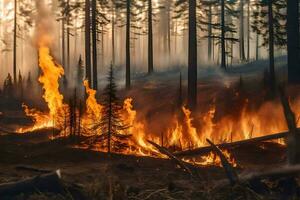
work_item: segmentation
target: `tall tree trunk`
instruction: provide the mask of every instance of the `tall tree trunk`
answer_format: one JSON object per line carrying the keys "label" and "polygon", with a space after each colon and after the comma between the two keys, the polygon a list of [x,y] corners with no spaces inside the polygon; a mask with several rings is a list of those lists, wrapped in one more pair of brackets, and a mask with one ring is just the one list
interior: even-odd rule
{"label": "tall tree trunk", "polygon": [[104,63],[105,65],[104,59],[105,55],[104,54],[104,26],[102,23],[101,27],[101,31],[102,29],[101,34],[101,56],[102,54],[101,58],[103,58],[101,60],[101,65],[103,70],[104,68]]}
{"label": "tall tree trunk", "polygon": [[240,36],[240,60],[244,61],[245,59],[245,54],[244,37],[244,0],[240,0],[240,32],[239,30]]}
{"label": "tall tree trunk", "polygon": [[112,18],[111,22],[112,30],[111,35],[112,33],[112,64],[115,65],[115,15],[114,4],[114,0],[112,3]]}
{"label": "tall tree trunk", "polygon": [[130,34],[131,22],[130,18],[131,14],[131,0],[127,0],[126,3],[126,89],[130,89],[131,84],[130,69],[131,68],[130,65],[131,64],[130,57]]}
{"label": "tall tree trunk", "polygon": [[197,36],[196,15],[196,0],[189,0],[189,29],[188,50],[188,104],[190,109],[195,109],[197,104]]}
{"label": "tall tree trunk", "polygon": [[212,35],[212,6],[213,5],[209,4],[208,17],[208,61],[211,61],[212,59],[212,37],[211,39]]}
{"label": "tall tree trunk", "polygon": [[15,0],[14,3],[14,34],[13,38],[14,36],[13,47],[13,77],[14,85],[18,84],[17,83],[17,0]]}
{"label": "tall tree trunk", "polygon": [[256,31],[256,62],[259,58],[259,35]]}
{"label": "tall tree trunk", "polygon": [[66,32],[67,36],[67,67],[66,65],[67,70],[66,71],[68,77],[70,70],[70,26],[69,28],[70,24],[70,0],[67,0],[67,17],[66,15],[67,19],[66,17],[67,21],[67,34]]}
{"label": "tall tree trunk", "polygon": [[89,87],[90,86],[92,85],[91,80],[92,80],[91,75],[91,55],[90,38],[90,0],[85,0],[85,53],[86,71],[86,77],[89,83]]}
{"label": "tall tree trunk", "polygon": [[225,27],[225,0],[221,0],[221,68],[226,69],[226,52],[225,35],[225,30],[226,32]]}
{"label": "tall tree trunk", "polygon": [[148,0],[148,74],[154,73],[153,72],[153,42],[153,38],[152,21],[152,0]]}
{"label": "tall tree trunk", "polygon": [[167,26],[168,43],[168,61],[169,63],[167,64],[170,64],[171,52],[171,17],[170,12],[171,14],[170,7],[171,5],[168,0],[168,7],[169,5],[167,12],[168,10],[167,17],[167,24],[168,28]]}
{"label": "tall tree trunk", "polygon": [[288,81],[291,83],[300,83],[300,70],[299,49],[299,20],[298,22],[299,14],[299,4],[298,0],[287,0],[287,28],[288,42],[287,46],[288,50]]}
{"label": "tall tree trunk", "polygon": [[250,56],[250,33],[251,35],[250,26],[250,6],[251,0],[248,0],[247,11],[247,59],[249,62]]}
{"label": "tall tree trunk", "polygon": [[98,89],[98,74],[97,53],[97,2],[96,0],[92,0],[92,42],[93,58],[92,56],[93,64],[93,89],[96,90]]}
{"label": "tall tree trunk", "polygon": [[[62,51],[61,49],[62,53],[62,61],[61,61],[64,68],[66,67],[65,58],[65,16],[66,18],[64,11],[63,13],[61,23],[62,23],[61,26],[61,32],[62,36],[61,36],[62,38],[61,43],[62,47],[61,45]],[[63,0],[62,4],[64,4],[64,0]],[[65,78],[65,75],[64,76]]]}
{"label": "tall tree trunk", "polygon": [[269,28],[269,65],[270,79],[270,83],[271,91],[274,91],[275,87],[275,77],[274,60],[274,34],[273,17],[273,0],[268,0],[268,19],[269,25],[268,30]]}

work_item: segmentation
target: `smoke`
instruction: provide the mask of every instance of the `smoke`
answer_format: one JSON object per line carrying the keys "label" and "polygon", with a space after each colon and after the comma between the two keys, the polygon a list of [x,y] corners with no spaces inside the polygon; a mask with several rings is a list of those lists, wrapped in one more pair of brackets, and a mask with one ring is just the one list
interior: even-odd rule
{"label": "smoke", "polygon": [[35,3],[37,11],[35,18],[35,22],[36,26],[35,25],[34,43],[36,47],[43,46],[47,46],[51,48],[55,48],[55,42],[57,38],[56,33],[55,21],[55,17],[51,11],[50,6],[46,5],[45,0],[35,0]]}

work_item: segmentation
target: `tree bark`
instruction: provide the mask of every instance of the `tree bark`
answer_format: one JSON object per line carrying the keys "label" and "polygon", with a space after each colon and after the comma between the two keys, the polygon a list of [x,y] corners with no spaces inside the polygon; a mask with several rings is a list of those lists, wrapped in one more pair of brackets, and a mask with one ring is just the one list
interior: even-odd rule
{"label": "tree bark", "polygon": [[226,54],[225,33],[225,0],[221,0],[221,68],[226,69]]}
{"label": "tree bark", "polygon": [[256,62],[259,58],[259,35],[260,34],[256,33]]}
{"label": "tree bark", "polygon": [[275,89],[275,74],[274,57],[274,34],[273,17],[273,0],[268,0],[268,11],[269,33],[269,63],[270,81],[270,85],[271,91],[274,91]]}
{"label": "tree bark", "polygon": [[14,85],[18,84],[17,83],[17,7],[18,3],[17,5],[17,0],[14,0],[14,33],[13,50],[13,77]]}
{"label": "tree bark", "polygon": [[248,0],[247,11],[247,59],[249,62],[250,58],[250,33],[251,35],[250,26],[250,6],[251,2],[252,1]]}
{"label": "tree bark", "polygon": [[245,53],[244,36],[244,0],[240,0],[240,33],[239,31],[240,35],[240,60],[244,61],[245,59]]}
{"label": "tree bark", "polygon": [[92,82],[91,81],[91,55],[90,38],[90,0],[85,0],[85,53],[86,71],[86,77],[88,81],[89,86],[91,86]]}
{"label": "tree bark", "polygon": [[298,21],[299,15],[299,4],[298,0],[287,0],[287,36],[288,44],[287,42],[288,60],[288,81],[291,83],[300,83],[300,70],[299,49],[299,19]]}
{"label": "tree bark", "polygon": [[97,72],[98,74],[97,53],[97,2],[96,0],[92,0],[92,48],[93,52],[92,56],[93,64],[93,89],[96,90],[98,89],[98,79]]}
{"label": "tree bark", "polygon": [[213,5],[209,4],[208,15],[208,61],[211,61],[212,59],[212,37],[211,39],[212,33],[212,24],[211,26],[212,22],[212,6]]}
{"label": "tree bark", "polygon": [[112,29],[111,36],[112,34],[111,38],[112,36],[112,65],[115,65],[115,15],[114,4],[115,4],[114,0],[112,2],[112,14],[111,12],[112,16],[111,23]]}
{"label": "tree bark", "polygon": [[66,15],[67,23],[67,34],[66,32],[67,36],[67,64],[66,69],[67,69],[65,73],[67,73],[67,78],[70,72],[70,0],[67,0],[67,17]]}
{"label": "tree bark", "polygon": [[131,74],[130,70],[131,66],[130,55],[130,37],[131,19],[130,20],[131,12],[131,0],[127,0],[126,3],[126,37],[126,89],[130,89],[131,85]]}
{"label": "tree bark", "polygon": [[152,0],[148,0],[148,74],[149,74],[153,73],[154,69],[153,68],[153,41],[152,18]]}
{"label": "tree bark", "polygon": [[196,16],[196,0],[189,0],[189,29],[188,50],[188,105],[190,109],[195,109],[197,105],[197,37]]}

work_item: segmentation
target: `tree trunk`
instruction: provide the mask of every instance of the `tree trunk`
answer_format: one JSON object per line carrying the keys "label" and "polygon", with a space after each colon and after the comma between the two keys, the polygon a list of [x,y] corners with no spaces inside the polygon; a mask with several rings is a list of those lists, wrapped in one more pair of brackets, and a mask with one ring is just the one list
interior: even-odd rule
{"label": "tree trunk", "polygon": [[[115,13],[114,8],[113,8],[112,9],[112,21],[111,19],[112,25],[111,23],[112,29],[112,33],[111,31],[112,37],[111,35],[112,39],[112,64],[115,65]],[[113,0],[112,7],[113,7],[114,7],[114,2]]]}
{"label": "tree trunk", "polygon": [[299,20],[298,22],[299,14],[299,4],[298,0],[287,0],[287,36],[288,41],[287,45],[288,53],[288,79],[290,83],[300,83],[300,75],[299,44]]}
{"label": "tree trunk", "polygon": [[63,27],[61,27],[62,31],[61,29],[62,33],[61,31],[62,37],[61,35],[62,39],[61,43],[62,47],[61,45],[62,51],[62,61],[61,61],[64,69],[66,67],[65,64],[65,15],[63,15],[62,18],[61,26]]}
{"label": "tree trunk", "polygon": [[256,33],[256,62],[259,58],[259,35],[260,34]]}
{"label": "tree trunk", "polygon": [[244,0],[240,0],[240,60],[244,61],[245,59],[245,55],[244,38]]}
{"label": "tree trunk", "polygon": [[67,0],[67,60],[66,73],[65,71],[67,78],[70,72],[70,27],[69,29],[70,23],[70,0]]}
{"label": "tree trunk", "polygon": [[101,58],[103,59],[101,59],[102,69],[104,69],[105,62],[104,61],[104,55],[105,57],[104,52],[104,26],[102,23],[101,28],[102,32],[101,33],[101,56],[102,54]]}
{"label": "tree trunk", "polygon": [[197,104],[197,37],[196,16],[196,0],[189,0],[189,29],[188,50],[188,105],[190,109],[195,109]]}
{"label": "tree trunk", "polygon": [[98,79],[97,72],[98,74],[97,66],[98,68],[97,61],[97,4],[96,0],[92,0],[92,42],[93,58],[92,56],[93,64],[93,89],[96,90],[98,89]]}
{"label": "tree trunk", "polygon": [[148,0],[148,74],[154,73],[153,72],[153,42],[153,38],[152,21],[152,0]]}
{"label": "tree trunk", "polygon": [[212,22],[212,6],[213,5],[209,4],[208,17],[208,61],[211,61],[212,59],[212,37],[211,39],[212,35],[212,24],[211,26]]}
{"label": "tree trunk", "polygon": [[13,77],[14,85],[18,84],[17,83],[17,0],[15,0],[14,3],[14,33],[13,50]]}
{"label": "tree trunk", "polygon": [[268,13],[269,31],[269,65],[270,79],[270,83],[271,91],[274,91],[275,89],[275,77],[274,60],[274,35],[273,18],[273,7],[272,9],[273,4],[273,0],[268,0]]}
{"label": "tree trunk", "polygon": [[250,33],[251,35],[250,26],[250,5],[251,1],[249,0],[248,0],[247,13],[247,33],[248,31],[247,36],[247,58],[248,62],[250,58]]}
{"label": "tree trunk", "polygon": [[221,68],[226,69],[226,54],[225,33],[226,29],[225,31],[225,0],[221,0]]}
{"label": "tree trunk", "polygon": [[91,86],[91,55],[90,38],[90,0],[85,0],[85,53],[86,71],[86,77],[88,81],[89,86]]}
{"label": "tree trunk", "polygon": [[130,57],[130,30],[131,22],[130,18],[131,14],[131,0],[127,0],[126,3],[126,37],[126,89],[130,89],[131,84],[130,69],[131,68],[130,65],[131,64]]}
{"label": "tree trunk", "polygon": [[168,12],[167,15],[167,26],[169,27],[167,27],[168,45],[168,61],[169,63],[167,64],[170,64],[171,52],[171,18],[170,11],[171,13],[170,8],[171,5],[168,0],[168,7],[169,5],[167,12]]}

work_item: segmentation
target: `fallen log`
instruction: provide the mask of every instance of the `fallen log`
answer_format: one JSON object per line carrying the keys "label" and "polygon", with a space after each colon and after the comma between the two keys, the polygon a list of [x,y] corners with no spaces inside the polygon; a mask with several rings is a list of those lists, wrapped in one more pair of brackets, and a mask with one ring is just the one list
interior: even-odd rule
{"label": "fallen log", "polygon": [[214,152],[220,157],[221,163],[224,169],[228,179],[232,186],[239,182],[239,180],[238,176],[233,167],[228,161],[220,149],[212,142],[208,139],[206,139],[209,144],[210,144],[213,149]]}
{"label": "fallen log", "polygon": [[37,191],[42,192],[50,192],[59,193],[63,192],[63,188],[60,181],[61,177],[61,175],[60,170],[59,170],[54,171],[54,172],[37,176],[20,181],[0,184],[0,196],[3,197],[15,195],[22,193],[32,193]]}
{"label": "fallen log", "polygon": [[40,173],[49,173],[53,172],[51,170],[41,169],[35,168],[30,166],[26,166],[20,165],[18,166],[16,166],[15,169],[17,170],[28,171]]}
{"label": "fallen log", "polygon": [[[219,144],[215,145],[222,149],[224,149],[236,147],[242,145],[255,143],[260,142],[277,139],[283,138],[287,136],[288,132],[280,132],[282,133],[273,134],[244,140],[232,142]],[[180,157],[184,157],[195,156],[206,154],[212,151],[213,149],[214,148],[210,146],[206,146],[204,147],[196,148],[194,149],[181,151],[179,152],[173,152],[174,156]]]}
{"label": "fallen log", "polygon": [[[300,175],[300,165],[290,165],[288,166],[278,167],[274,169],[271,169],[267,171],[263,172],[256,172],[245,174],[240,174],[239,177],[239,183],[243,184],[246,183],[254,181],[260,181],[264,179],[278,179],[286,177],[294,177]],[[228,185],[228,181],[227,179],[223,179],[223,180],[216,181],[216,186],[220,186],[222,187]]]}
{"label": "fallen log", "polygon": [[14,134],[15,135],[19,133],[16,132],[11,130],[5,129],[7,128],[0,127],[0,132],[7,134]]}
{"label": "fallen log", "polygon": [[193,177],[193,173],[192,172],[189,168],[184,162],[185,161],[183,161],[175,156],[169,151],[166,148],[162,147],[159,145],[149,140],[147,140],[147,142],[154,146],[159,152],[167,156],[177,164],[183,169],[188,172],[191,176],[192,177]]}

